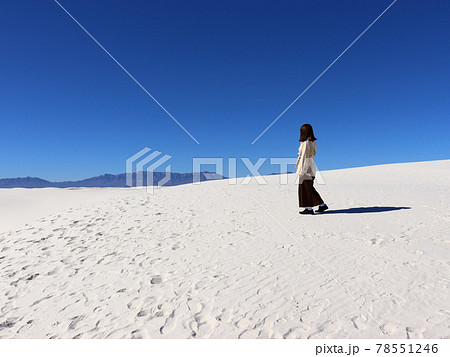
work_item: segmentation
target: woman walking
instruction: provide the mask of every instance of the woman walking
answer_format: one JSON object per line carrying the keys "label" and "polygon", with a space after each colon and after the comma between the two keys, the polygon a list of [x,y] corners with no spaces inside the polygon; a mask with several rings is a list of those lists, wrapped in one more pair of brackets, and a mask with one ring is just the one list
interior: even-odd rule
{"label": "woman walking", "polygon": [[329,208],[324,202],[319,194],[314,187],[313,183],[316,173],[316,167],[313,159],[316,155],[317,145],[315,142],[316,138],[314,135],[312,126],[309,124],[304,124],[300,129],[300,144],[297,162],[296,164],[297,172],[299,176],[299,186],[298,191],[299,203],[299,207],[306,208],[298,213],[303,214],[314,214],[313,206],[320,206],[315,212],[323,212]]}

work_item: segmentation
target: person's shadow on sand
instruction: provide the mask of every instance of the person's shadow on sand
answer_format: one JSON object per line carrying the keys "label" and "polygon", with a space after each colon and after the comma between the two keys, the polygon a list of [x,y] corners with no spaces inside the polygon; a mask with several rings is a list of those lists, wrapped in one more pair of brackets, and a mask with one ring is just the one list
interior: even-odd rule
{"label": "person's shadow on sand", "polygon": [[322,213],[325,214],[348,213],[368,213],[383,212],[399,210],[406,209],[411,209],[411,207],[394,207],[384,206],[386,207],[380,206],[373,206],[371,207],[361,207],[349,208],[345,209],[331,210],[331,209],[324,212]]}

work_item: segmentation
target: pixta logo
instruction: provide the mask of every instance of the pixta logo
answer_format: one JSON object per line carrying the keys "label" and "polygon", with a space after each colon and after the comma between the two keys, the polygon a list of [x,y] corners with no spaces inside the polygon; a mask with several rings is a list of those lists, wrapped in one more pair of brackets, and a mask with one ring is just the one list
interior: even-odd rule
{"label": "pixta logo", "polygon": [[[169,155],[162,155],[162,153],[156,150],[152,151],[150,148],[146,147],[130,157],[126,161],[126,185],[132,187],[141,187],[146,189],[147,193],[153,193],[155,186],[160,187],[167,183],[171,177],[171,165],[167,165],[164,169],[165,173],[163,177],[160,177],[160,171],[157,178],[154,171],[173,157]],[[155,178],[158,180],[155,185]]]}

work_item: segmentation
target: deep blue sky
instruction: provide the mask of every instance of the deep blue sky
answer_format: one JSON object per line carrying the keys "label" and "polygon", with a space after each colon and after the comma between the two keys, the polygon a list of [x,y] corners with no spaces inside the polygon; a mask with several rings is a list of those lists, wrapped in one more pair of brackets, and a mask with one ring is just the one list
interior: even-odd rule
{"label": "deep blue sky", "polygon": [[[0,177],[37,176],[52,180],[78,179],[105,173],[125,172],[125,159],[146,146],[174,156],[171,162],[174,171],[189,172],[193,156],[215,157],[296,157],[300,125],[306,122],[312,123],[318,138],[317,164],[320,170],[385,163],[449,159],[449,113],[450,7],[448,1],[399,0],[255,145],[250,144],[307,86],[324,69],[389,5],[391,1],[318,0],[298,1],[166,1],[59,0],[62,5],[198,139],[199,146],[177,126],[52,0],[29,1],[17,0],[0,2],[0,116],[1,120]],[[263,173],[276,172],[276,167],[264,165]]]}

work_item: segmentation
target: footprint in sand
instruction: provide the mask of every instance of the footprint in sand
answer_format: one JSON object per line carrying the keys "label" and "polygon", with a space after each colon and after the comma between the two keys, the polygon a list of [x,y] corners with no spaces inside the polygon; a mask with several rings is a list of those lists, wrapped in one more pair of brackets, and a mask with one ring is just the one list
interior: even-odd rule
{"label": "footprint in sand", "polygon": [[127,304],[127,307],[130,309],[135,309],[141,307],[143,303],[143,299],[141,298],[135,298]]}
{"label": "footprint in sand", "polygon": [[271,338],[272,334],[272,330],[262,329],[259,333],[257,338],[260,339],[267,339]]}
{"label": "footprint in sand", "polygon": [[196,334],[200,337],[209,337],[217,323],[216,319],[208,312],[205,311],[198,314],[194,316],[198,326],[198,334]]}
{"label": "footprint in sand", "polygon": [[144,339],[149,337],[148,332],[142,329],[138,329],[131,332],[131,339]]}
{"label": "footprint in sand", "polygon": [[179,287],[174,290],[174,292],[177,296],[181,296],[185,294],[189,291],[190,287],[188,284],[183,282],[183,283],[180,284]]}
{"label": "footprint in sand", "polygon": [[251,324],[250,320],[247,319],[247,318],[243,318],[239,320],[236,324],[237,327],[241,329],[248,328]]}
{"label": "footprint in sand", "polygon": [[272,267],[273,265],[270,261],[264,260],[260,262],[259,261],[259,266],[265,267],[268,268]]}
{"label": "footprint in sand", "polygon": [[72,321],[70,323],[68,327],[68,329],[73,330],[75,330],[78,324],[84,320],[85,316],[83,315],[78,316],[72,317]]}
{"label": "footprint in sand", "polygon": [[12,328],[15,324],[16,318],[10,318],[5,321],[1,323],[0,324],[0,329],[7,328]]}
{"label": "footprint in sand", "polygon": [[195,314],[199,313],[202,309],[203,305],[202,307],[201,303],[195,300],[189,300],[187,303],[188,307],[191,312]]}
{"label": "footprint in sand", "polygon": [[172,332],[176,325],[176,316],[175,318],[176,313],[174,309],[171,314],[166,320],[164,324],[160,329],[161,334],[166,334]]}
{"label": "footprint in sand", "polygon": [[423,333],[424,333],[426,329],[425,328],[417,327],[407,327],[406,330],[407,338],[410,339],[419,339],[423,338]]}
{"label": "footprint in sand", "polygon": [[232,317],[232,310],[230,309],[224,309],[220,315],[216,317],[216,321],[217,320],[221,322],[228,323],[231,321]]}
{"label": "footprint in sand", "polygon": [[351,320],[355,328],[361,330],[365,330],[367,327],[367,317],[363,316],[365,315],[360,315],[352,318]]}
{"label": "footprint in sand", "polygon": [[388,334],[392,334],[398,331],[400,331],[400,326],[396,325],[397,324],[391,323],[390,322],[383,325],[383,330],[387,332]]}
{"label": "footprint in sand", "polygon": [[319,300],[310,305],[304,310],[301,311],[300,319],[302,322],[309,323],[316,321],[320,316],[324,309],[326,307],[329,305],[329,301],[330,300],[327,299],[323,300]]}
{"label": "footprint in sand", "polygon": [[307,336],[304,330],[300,328],[292,328],[282,336],[285,339],[293,339],[306,338]]}
{"label": "footprint in sand", "polygon": [[255,339],[258,337],[259,333],[257,330],[253,329],[248,329],[250,330],[246,330],[239,335],[238,338],[241,339]]}
{"label": "footprint in sand", "polygon": [[263,322],[263,327],[265,328],[269,328],[273,326],[276,320],[277,321],[279,317],[280,316],[276,313],[273,313],[266,317]]}
{"label": "footprint in sand", "polygon": [[150,281],[152,285],[158,284],[162,283],[163,280],[161,276],[156,276],[152,278],[151,281]]}
{"label": "footprint in sand", "polygon": [[370,240],[370,245],[380,245],[383,241],[383,239],[381,238],[374,238]]}

